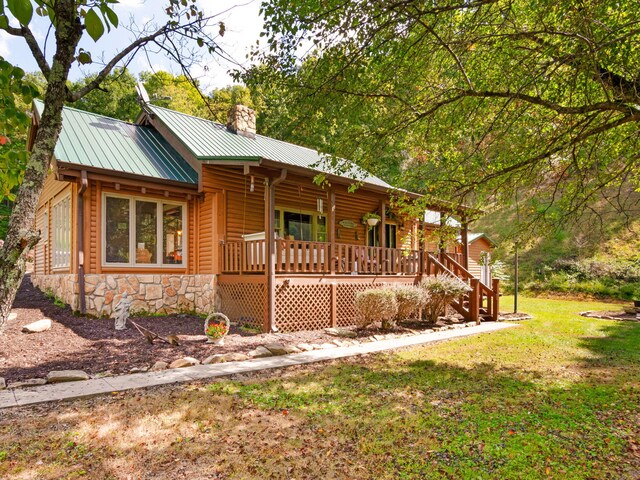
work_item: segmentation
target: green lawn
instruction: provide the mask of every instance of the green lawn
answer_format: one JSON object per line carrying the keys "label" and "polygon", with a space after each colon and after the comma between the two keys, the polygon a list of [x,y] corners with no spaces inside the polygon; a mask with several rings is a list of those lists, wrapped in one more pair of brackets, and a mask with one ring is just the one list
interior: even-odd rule
{"label": "green lawn", "polygon": [[[32,415],[20,409],[0,418],[0,478],[70,478],[79,474],[93,478],[183,478],[181,474],[201,474],[203,478],[312,478],[599,479],[640,477],[640,324],[589,319],[578,316],[577,311],[621,308],[606,304],[556,300],[522,299],[520,309],[536,316],[516,328],[388,354],[295,369],[257,378],[125,395],[69,404]],[[503,298],[502,309],[507,311],[510,298]],[[39,458],[43,463],[39,469],[32,467]]]}

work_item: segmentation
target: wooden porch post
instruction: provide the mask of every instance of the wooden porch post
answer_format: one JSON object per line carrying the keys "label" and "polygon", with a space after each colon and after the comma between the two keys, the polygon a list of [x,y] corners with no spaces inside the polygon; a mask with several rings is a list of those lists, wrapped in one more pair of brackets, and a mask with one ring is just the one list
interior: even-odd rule
{"label": "wooden porch post", "polygon": [[471,292],[469,292],[469,321],[474,321],[478,324],[480,324],[480,317],[479,313],[480,303],[480,297],[479,280],[475,278],[470,279]]}
{"label": "wooden porch post", "polygon": [[463,258],[463,266],[467,271],[469,267],[469,258],[468,235],[468,223],[464,217],[463,219],[461,235],[462,250]]}
{"label": "wooden porch post", "polygon": [[275,306],[276,284],[276,271],[275,238],[274,234],[275,224],[275,189],[278,184],[285,180],[287,174],[287,170],[283,169],[279,177],[273,179],[269,179],[267,188],[265,190],[266,201],[265,214],[265,243],[266,269],[265,267],[267,290],[267,314],[265,320],[264,330],[267,332],[273,332],[277,331]]}
{"label": "wooden porch post", "polygon": [[330,250],[329,254],[330,262],[330,272],[333,276],[336,272],[336,262],[338,261],[337,257],[336,244],[336,221],[335,214],[336,202],[335,193],[332,189],[329,193],[328,231],[330,246]]}
{"label": "wooden porch post", "polygon": [[500,279],[493,279],[492,283],[493,299],[493,320],[497,322],[499,317],[500,297]]}
{"label": "wooden porch post", "polygon": [[387,247],[386,230],[386,205],[384,200],[380,202],[381,217],[380,236],[379,238],[380,242],[380,247],[385,248]]}

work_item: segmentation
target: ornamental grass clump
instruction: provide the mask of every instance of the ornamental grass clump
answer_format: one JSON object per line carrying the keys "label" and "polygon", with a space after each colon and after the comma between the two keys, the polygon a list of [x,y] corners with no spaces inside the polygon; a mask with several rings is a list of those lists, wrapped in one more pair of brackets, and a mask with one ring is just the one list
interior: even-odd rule
{"label": "ornamental grass clump", "polygon": [[398,311],[398,306],[395,294],[391,289],[370,289],[356,294],[355,301],[355,307],[359,315],[357,321],[358,327],[364,328],[375,322],[381,322],[382,328],[387,329],[391,327],[391,323]]}
{"label": "ornamental grass clump", "polygon": [[431,322],[437,322],[439,316],[445,315],[447,306],[455,299],[460,297],[471,290],[470,287],[458,279],[445,274],[438,274],[438,275],[427,277],[420,285],[427,295],[427,300],[425,305],[426,317]]}
{"label": "ornamental grass clump", "polygon": [[393,289],[398,307],[398,311],[396,317],[396,321],[406,320],[423,308],[427,300],[427,295],[425,290],[419,287],[411,285],[395,286]]}

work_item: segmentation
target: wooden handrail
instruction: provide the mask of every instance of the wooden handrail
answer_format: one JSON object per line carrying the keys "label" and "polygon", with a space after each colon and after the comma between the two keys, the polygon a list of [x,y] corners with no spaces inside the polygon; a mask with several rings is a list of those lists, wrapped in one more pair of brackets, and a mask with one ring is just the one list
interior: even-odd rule
{"label": "wooden handrail", "polygon": [[[456,270],[463,273],[465,278],[463,279],[465,280],[469,280],[475,277],[462,265],[454,259],[448,254],[446,253],[442,253],[443,258],[447,259],[447,261],[455,266]],[[460,277],[460,274],[456,276]]]}
{"label": "wooden handrail", "polygon": [[[397,274],[422,274],[423,255],[420,251],[358,245],[281,239],[277,239],[275,244],[276,264],[276,273],[329,273],[333,271],[344,274],[352,273],[392,275]],[[265,270],[265,240],[225,242],[221,247],[223,273],[259,273]]]}

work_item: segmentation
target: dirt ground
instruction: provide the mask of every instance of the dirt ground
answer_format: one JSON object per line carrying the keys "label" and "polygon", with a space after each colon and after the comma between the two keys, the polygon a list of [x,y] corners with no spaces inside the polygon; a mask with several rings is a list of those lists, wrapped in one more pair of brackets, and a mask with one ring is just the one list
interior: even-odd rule
{"label": "dirt ground", "polygon": [[[9,322],[0,338],[0,376],[10,382],[32,378],[41,378],[53,370],[80,369],[91,375],[106,372],[117,374],[127,373],[134,367],[149,367],[158,360],[170,362],[178,358],[189,356],[202,360],[213,354],[236,352],[246,353],[265,343],[276,342],[295,345],[302,343],[323,344],[337,339],[321,330],[291,333],[257,334],[243,330],[233,324],[223,346],[207,344],[203,331],[204,318],[193,315],[174,315],[142,318],[134,317],[134,321],[162,336],[177,335],[180,340],[180,346],[173,346],[157,341],[152,345],[131,325],[124,331],[115,331],[113,319],[98,319],[74,315],[70,308],[58,306],[32,285],[30,275],[26,275],[18,293],[13,310],[17,315],[16,319]],[[44,318],[51,318],[53,325],[50,330],[40,333],[26,334],[21,332],[22,326]],[[358,333],[359,337],[365,338],[381,332],[369,329]],[[426,324],[406,325],[413,329],[429,328]]]}

